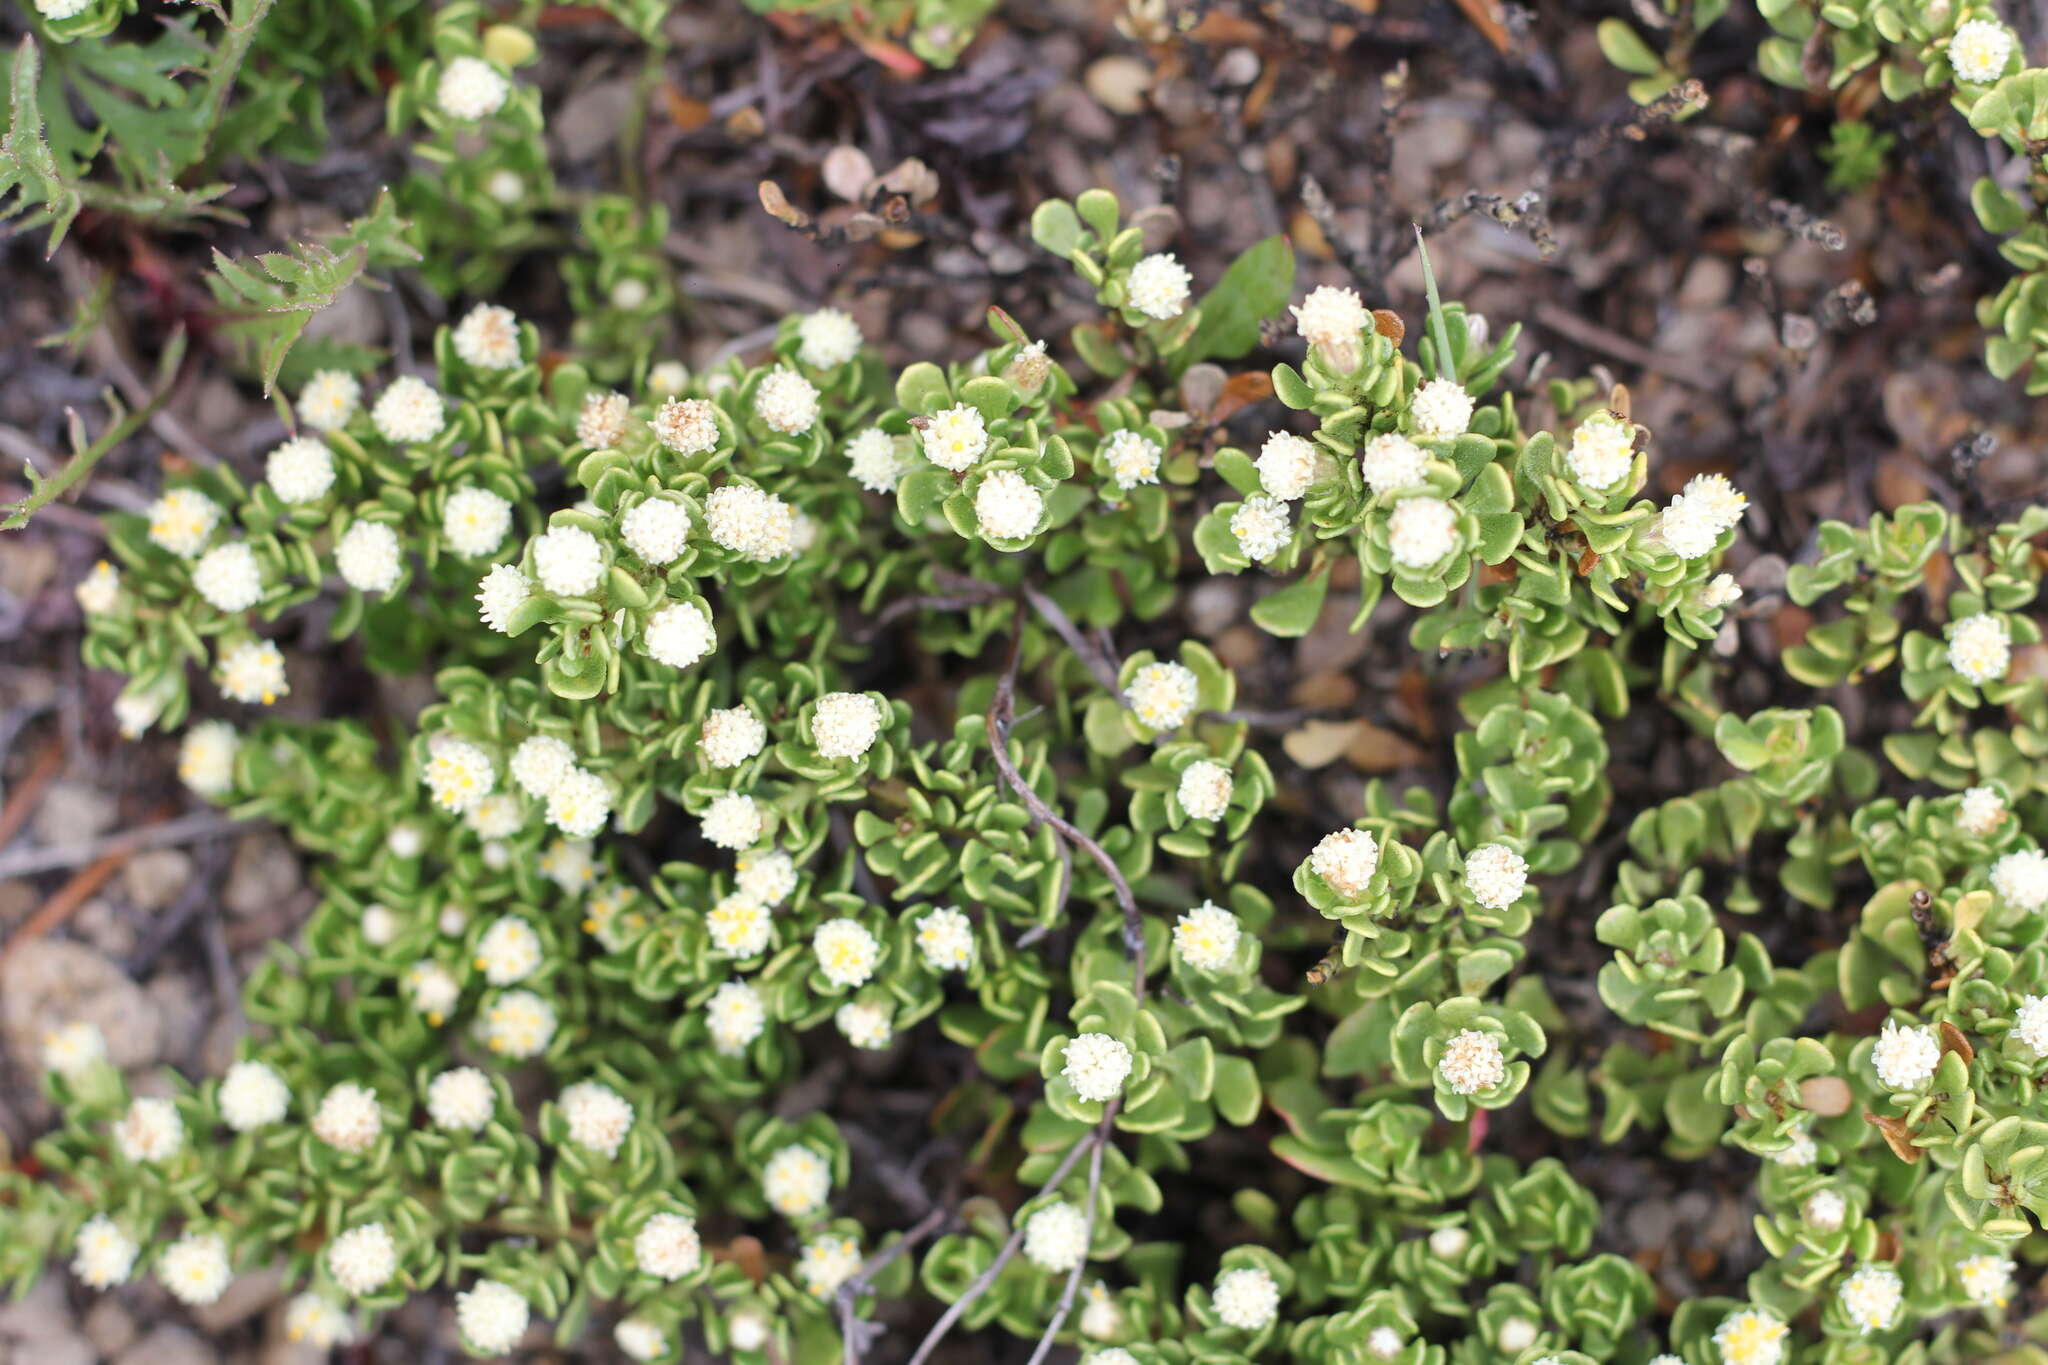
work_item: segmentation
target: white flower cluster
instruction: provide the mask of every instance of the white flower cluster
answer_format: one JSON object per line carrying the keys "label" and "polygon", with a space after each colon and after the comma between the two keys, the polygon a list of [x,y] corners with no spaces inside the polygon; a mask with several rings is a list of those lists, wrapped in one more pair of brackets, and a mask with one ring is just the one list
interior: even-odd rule
{"label": "white flower cluster", "polygon": [[2039,1058],[2048,1058],[2048,996],[2028,994],[2022,997],[2022,1001],[2015,1011],[2011,1035]]}
{"label": "white flower cluster", "polygon": [[1354,289],[1320,286],[1309,292],[1302,304],[1291,308],[1300,334],[1330,368],[1347,374],[1358,365],[1360,334],[1373,326],[1371,315]]}
{"label": "white flower cluster", "polygon": [[495,553],[509,531],[512,517],[512,506],[508,500],[486,489],[464,486],[451,494],[444,506],[441,525],[442,535],[449,548],[459,555],[469,558],[481,558]]}
{"label": "white flower cluster", "polygon": [[1108,470],[1118,488],[1127,491],[1141,484],[1156,484],[1163,451],[1159,445],[1136,430],[1120,429],[1108,435],[1100,450],[1103,467]]}
{"label": "white flower cluster", "polygon": [[1172,253],[1157,253],[1144,257],[1133,266],[1128,277],[1127,295],[1130,306],[1151,319],[1164,321],[1177,317],[1184,311],[1190,294],[1191,276]]}
{"label": "white flower cluster", "polygon": [[866,693],[834,692],[821,696],[816,702],[811,721],[812,732],[819,755],[829,759],[846,759],[859,757],[871,749],[886,718],[882,706]]}
{"label": "white flower cluster", "polygon": [[323,370],[315,373],[302,389],[294,409],[300,421],[314,430],[328,432],[342,429],[361,407],[362,385],[355,376],[340,370]]}
{"label": "white flower cluster", "polygon": [[1353,828],[1337,830],[1323,837],[1311,853],[1310,866],[1315,875],[1343,896],[1356,897],[1364,894],[1378,868],[1380,852],[1377,842],[1370,832]]}
{"label": "white flower cluster", "polygon": [[760,841],[766,827],[766,816],[759,802],[745,793],[729,792],[714,798],[701,817],[700,826],[704,837],[716,846],[733,851],[745,850]]}
{"label": "white flower cluster", "polygon": [[1412,397],[1409,412],[1415,434],[1423,440],[1451,440],[1467,431],[1475,409],[1475,401],[1456,380],[1445,377],[1426,381]]}
{"label": "white flower cluster", "polygon": [[479,1040],[493,1052],[513,1059],[524,1059],[540,1055],[552,1040],[558,1023],[556,1012],[548,1001],[530,991],[512,990],[500,994],[481,1014],[477,1022]]}
{"label": "white flower cluster", "polygon": [[2038,848],[2027,848],[2004,854],[1993,863],[1989,876],[1991,887],[2001,901],[2025,912],[2034,913],[2048,906],[2048,853]]}
{"label": "white flower cluster", "polygon": [[1044,515],[1044,496],[1021,473],[1007,469],[993,471],[983,478],[976,493],[974,504],[978,527],[990,540],[1020,540],[1035,534]]}
{"label": "white flower cluster", "polygon": [[1724,1365],[1781,1365],[1785,1358],[1790,1330],[1784,1322],[1765,1310],[1743,1307],[1725,1316],[1714,1332],[1714,1342]]}
{"label": "white flower cluster", "polygon": [[429,1083],[427,1097],[428,1114],[435,1126],[445,1131],[474,1133],[482,1129],[496,1111],[497,1095],[488,1076],[475,1067],[457,1067],[441,1072]]}
{"label": "white flower cluster", "polygon": [[721,440],[715,407],[706,400],[669,398],[658,410],[650,424],[658,442],[670,450],[686,455],[713,450]]}
{"label": "white flower cluster", "polygon": [[241,743],[238,732],[226,721],[210,720],[192,725],[181,739],[178,768],[180,778],[196,793],[209,797],[220,797],[232,790],[234,783],[234,765]]}
{"label": "white flower cluster", "polygon": [[798,358],[805,365],[814,369],[832,369],[857,356],[863,341],[861,329],[850,315],[840,310],[825,308],[803,316],[797,323]]}
{"label": "white flower cluster", "polygon": [[107,1059],[107,1050],[104,1037],[98,1027],[86,1021],[73,1021],[52,1030],[42,1038],[41,1061],[45,1069],[57,1075],[75,1077]]}
{"label": "white flower cluster", "polygon": [[825,1234],[811,1240],[803,1246],[796,1267],[796,1275],[806,1289],[820,1300],[830,1296],[859,1270],[861,1259],[858,1243],[852,1238],[834,1234]]}
{"label": "white flower cluster", "polygon": [[1959,831],[1974,838],[1985,838],[1996,832],[2006,821],[2008,812],[2004,796],[1997,788],[1979,785],[1967,789],[1959,799],[1955,819],[1956,826]]}
{"label": "white flower cluster", "polygon": [[707,1027],[715,1049],[722,1055],[737,1055],[758,1038],[765,1029],[767,1020],[766,1008],[757,991],[747,983],[730,981],[722,984],[712,993],[705,1006]]}
{"label": "white flower cluster", "polygon": [[1269,1272],[1259,1267],[1238,1267],[1223,1272],[1215,1283],[1211,1298],[1217,1315],[1225,1325],[1243,1331],[1258,1331],[1271,1324],[1277,1315],[1280,1297],[1278,1285]]}
{"label": "white flower cluster", "polygon": [[534,539],[529,546],[535,577],[543,589],[558,596],[577,597],[589,596],[594,592],[606,568],[603,546],[594,535],[579,526],[555,526]]}
{"label": "white flower cluster", "polygon": [[643,562],[654,567],[663,567],[677,559],[686,547],[691,526],[689,510],[681,501],[661,496],[650,496],[635,504],[620,518],[620,534],[627,547]]}
{"label": "white flower cluster", "polygon": [[749,485],[729,484],[711,491],[705,506],[707,531],[714,543],[750,561],[766,562],[788,554],[795,548],[795,511],[779,497]]}
{"label": "white flower cluster", "polygon": [[705,915],[705,928],[713,949],[722,956],[737,959],[749,959],[768,949],[772,934],[772,916],[768,907],[755,898],[738,892],[720,899]]}
{"label": "white flower cluster", "polygon": [[491,985],[514,985],[530,976],[541,967],[544,951],[540,935],[525,918],[515,915],[504,915],[493,922],[478,940],[475,964]]}
{"label": "white flower cluster", "polygon": [[96,562],[93,567],[74,589],[74,595],[82,611],[88,616],[105,614],[114,610],[118,604],[121,586],[121,573],[109,562],[103,559]]}
{"label": "white flower cluster", "polygon": [[851,439],[845,447],[845,455],[855,481],[871,492],[883,494],[893,493],[906,470],[907,462],[904,450],[897,438],[877,428],[868,428]]}
{"label": "white flower cluster", "polygon": [[880,1050],[889,1046],[893,1038],[893,1022],[887,1008],[871,1002],[853,1001],[841,1005],[834,1014],[835,1026],[852,1046],[866,1050]]}
{"label": "white flower cluster", "polygon": [[562,1092],[559,1102],[570,1141],[587,1150],[607,1158],[614,1157],[632,1127],[635,1113],[633,1105],[610,1087],[595,1081],[581,1081],[571,1085]]}
{"label": "white flower cluster", "polygon": [[1494,909],[1503,909],[1513,904],[1521,897],[1527,882],[1527,864],[1521,855],[1503,844],[1485,844],[1465,855],[1464,882],[1467,890],[1479,904]]}
{"label": "white flower cluster", "polygon": [[199,1307],[215,1302],[226,1289],[233,1276],[225,1242],[217,1235],[188,1231],[163,1252],[157,1264],[157,1277],[172,1296],[188,1306]]}
{"label": "white flower cluster", "polygon": [[1942,1049],[1932,1028],[1899,1024],[1896,1020],[1887,1020],[1872,1051],[1872,1061],[1879,1080],[1891,1091],[1899,1092],[1919,1089],[1931,1079],[1941,1059]]}
{"label": "white flower cluster", "polygon": [[381,1105],[375,1092],[359,1084],[345,1082],[328,1089],[309,1123],[314,1136],[340,1152],[359,1154],[369,1149],[382,1133],[384,1117]]}
{"label": "white flower cluster", "polygon": [[2009,1301],[2016,1267],[2012,1259],[1988,1253],[1966,1258],[1956,1266],[1957,1283],[1971,1302],[1986,1308],[2004,1308]]}
{"label": "white flower cluster", "polygon": [[1604,410],[1594,414],[1575,429],[1565,461],[1573,479],[1581,487],[1592,492],[1605,492],[1626,477],[1633,465],[1635,429],[1612,413]]}
{"label": "white flower cluster", "polygon": [[1071,1202],[1060,1200],[1045,1205],[1033,1212],[1025,1222],[1023,1248],[1026,1259],[1041,1269],[1057,1273],[1068,1272],[1081,1263],[1090,1248],[1086,1213]]}
{"label": "white flower cluster", "polygon": [[1225,765],[1211,760],[1198,760],[1182,770],[1177,784],[1176,798],[1187,815],[1194,819],[1219,820],[1228,810],[1234,788],[1231,772]]}
{"label": "white flower cluster", "polygon": [[374,1293],[389,1282],[398,1269],[399,1251],[392,1234],[382,1222],[373,1222],[349,1229],[335,1237],[328,1245],[324,1256],[327,1269],[338,1286],[348,1294],[358,1297]]}
{"label": "white flower cluster", "polygon": [[761,380],[754,394],[754,411],[766,426],[780,434],[795,435],[807,432],[816,421],[819,413],[819,393],[815,386],[796,371],[785,367],[778,367]]}
{"label": "white flower cluster", "polygon": [[237,1132],[248,1132],[276,1123],[284,1117],[289,1107],[290,1094],[287,1085],[275,1069],[260,1061],[244,1060],[232,1064],[223,1076],[217,1094],[217,1103],[223,1121]]}
{"label": "white flower cluster", "polygon": [[1904,1304],[1904,1283],[1898,1272],[1889,1265],[1878,1262],[1868,1262],[1860,1265],[1844,1279],[1836,1294],[1845,1316],[1862,1333],[1888,1330],[1897,1324]]}
{"label": "white flower cluster", "polygon": [[1106,1102],[1120,1093],[1133,1065],[1132,1053],[1125,1044],[1108,1034],[1091,1032],[1081,1034],[1066,1044],[1062,1052],[1063,1062],[1062,1075],[1082,1099],[1095,1102]]}
{"label": "white flower cluster", "polygon": [[1712,551],[1721,535],[1738,524],[1747,508],[1747,498],[1721,474],[1704,474],[1693,477],[1649,524],[1644,534],[1645,543],[1664,547],[1685,560],[1699,559]]}
{"label": "white flower cluster", "polygon": [[784,1216],[794,1219],[804,1217],[823,1209],[831,1191],[831,1172],[829,1163],[812,1148],[801,1143],[785,1146],[774,1153],[764,1167],[762,1178],[763,1192],[771,1207]]}
{"label": "white flower cluster", "polygon": [[702,1264],[702,1248],[700,1234],[693,1218],[685,1214],[665,1211],[653,1214],[636,1235],[634,1244],[635,1260],[642,1271],[659,1279],[672,1282],[692,1273]]}
{"label": "white flower cluster", "polygon": [[71,1266],[74,1275],[90,1289],[104,1290],[126,1282],[131,1274],[140,1249],[137,1242],[125,1234],[117,1223],[105,1214],[97,1214],[81,1226],[74,1241],[74,1256]]}
{"label": "white flower cluster", "polygon": [[176,488],[168,491],[154,501],[148,511],[148,534],[151,540],[162,548],[182,558],[193,558],[199,554],[221,520],[222,512],[218,504],[203,493],[191,488]]}
{"label": "white flower cluster", "polygon": [[1247,498],[1230,517],[1229,528],[1241,551],[1253,562],[1262,563],[1269,561],[1286,546],[1293,534],[1286,503],[1272,496],[1254,495]]}
{"label": "white flower cluster", "polygon": [[976,943],[972,923],[957,907],[944,907],[933,910],[917,920],[916,942],[927,963],[936,971],[966,970],[974,963]]}
{"label": "white flower cluster", "polygon": [[287,441],[272,451],[266,459],[266,480],[280,499],[288,504],[302,504],[316,502],[327,494],[336,477],[332,453],[322,441],[313,437],[299,437]]}
{"label": "white flower cluster", "polygon": [[701,604],[694,602],[673,602],[658,609],[648,619],[641,635],[641,648],[659,663],[678,668],[691,667],[717,649],[717,635],[709,615]]}
{"label": "white flower cluster", "polygon": [[1437,565],[1454,551],[1458,544],[1458,515],[1450,503],[1434,496],[1415,495],[1397,501],[1388,516],[1387,527],[1389,552],[1397,565],[1413,569],[1424,569]]}
{"label": "white flower cluster", "polygon": [[2011,643],[2009,631],[2001,619],[1987,613],[1979,613],[1955,622],[1950,626],[1947,655],[1951,667],[1969,681],[1980,685],[2003,680],[2009,668],[2011,657]]}
{"label": "white flower cluster", "polygon": [[1262,486],[1267,494],[1284,502],[1300,499],[1313,484],[1316,471],[1317,451],[1313,443],[1293,433],[1273,432],[1266,439],[1255,462]]}
{"label": "white flower cluster", "polygon": [[1150,729],[1163,732],[1177,730],[1191,719],[1199,699],[1199,680],[1190,668],[1175,662],[1152,662],[1141,667],[1134,674],[1124,693],[1124,701],[1140,722]]}
{"label": "white flower cluster", "polygon": [[1436,1068],[1446,1084],[1455,1094],[1470,1095],[1497,1088],[1506,1079],[1506,1065],[1499,1042],[1488,1034],[1468,1028],[1462,1030],[1447,1043]]}
{"label": "white flower cluster", "polygon": [[766,745],[766,726],[750,708],[741,705],[708,713],[701,724],[698,747],[707,762],[720,770],[735,767],[760,753]]}
{"label": "white flower cluster", "polygon": [[2014,33],[1995,20],[1976,18],[1959,25],[1947,44],[1946,54],[1958,80],[1968,84],[1990,84],[2002,75],[2016,45]]}
{"label": "white flower cluster", "polygon": [[394,444],[417,444],[430,441],[442,432],[446,419],[444,401],[438,393],[423,381],[413,376],[404,376],[397,379],[380,395],[371,412],[372,425],[385,440]]}
{"label": "white flower cluster", "polygon": [[436,103],[442,112],[455,119],[466,122],[475,122],[498,112],[509,98],[511,87],[509,80],[488,61],[476,56],[460,56],[452,59],[444,66],[436,86]]}
{"label": "white flower cluster", "polygon": [[283,657],[275,644],[267,640],[248,640],[231,647],[221,661],[218,680],[223,693],[233,700],[249,704],[270,705],[289,692]]}
{"label": "white flower cluster", "polygon": [[929,416],[922,427],[920,443],[926,457],[932,464],[952,472],[964,472],[978,462],[988,445],[988,435],[982,414],[971,405],[959,405]]}
{"label": "white flower cluster", "polygon": [[834,986],[851,989],[861,986],[871,978],[881,955],[881,944],[871,931],[854,919],[843,917],[825,922],[813,934],[813,949],[821,974]]}
{"label": "white flower cluster", "polygon": [[516,368],[521,360],[521,341],[517,317],[508,309],[498,305],[482,304],[474,308],[457,324],[452,334],[452,343],[457,355],[465,364],[480,370],[502,371]]}
{"label": "white flower cluster", "polygon": [[422,771],[422,779],[438,808],[454,814],[463,814],[473,809],[495,789],[496,773],[490,756],[477,745],[445,734],[434,737],[429,746],[429,758]]}
{"label": "white flower cluster", "polygon": [[624,440],[632,402],[626,395],[612,391],[592,391],[586,395],[579,411],[576,427],[576,437],[579,444],[594,450],[615,448]]}
{"label": "white flower cluster", "polygon": [[390,593],[397,585],[403,571],[403,550],[396,532],[385,522],[357,519],[335,544],[336,568],[349,587],[364,593]]}
{"label": "white flower cluster", "polygon": [[1174,928],[1173,939],[1174,948],[1188,965],[1202,971],[1212,972],[1227,968],[1235,958],[1241,938],[1241,925],[1236,915],[1211,901],[1206,901],[1179,917]]}
{"label": "white flower cluster", "polygon": [[1847,1202],[1838,1191],[1824,1188],[1815,1192],[1806,1199],[1801,1207],[1801,1216],[1806,1223],[1817,1230],[1826,1233],[1838,1231],[1846,1220],[1848,1209]]}
{"label": "white flower cluster", "polygon": [[498,1355],[510,1352],[525,1334],[530,1321],[530,1308],[526,1300],[511,1286],[495,1280],[481,1280],[472,1288],[456,1295],[457,1325],[463,1339],[480,1353]]}
{"label": "white flower cluster", "polygon": [[124,1157],[135,1162],[163,1163],[183,1149],[185,1136],[182,1120],[171,1100],[153,1097],[141,1097],[132,1100],[127,1111],[114,1127],[116,1146]]}
{"label": "white flower cluster", "polygon": [[357,1327],[350,1315],[341,1307],[319,1293],[309,1291],[294,1296],[286,1306],[283,1327],[287,1341],[325,1352],[354,1341]]}
{"label": "white flower cluster", "polygon": [[194,589],[220,612],[231,614],[243,612],[256,605],[264,591],[261,567],[252,546],[238,541],[215,547],[201,556],[194,567],[192,575]]}

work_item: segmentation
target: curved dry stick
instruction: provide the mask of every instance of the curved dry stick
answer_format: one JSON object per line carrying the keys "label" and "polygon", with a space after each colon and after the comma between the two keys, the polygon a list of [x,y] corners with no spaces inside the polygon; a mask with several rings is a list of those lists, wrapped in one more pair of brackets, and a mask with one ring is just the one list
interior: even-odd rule
{"label": "curved dry stick", "polygon": [[[1014,1228],[988,1268],[972,1282],[946,1311],[925,1337],[907,1365],[924,1365],[952,1327],[972,1304],[987,1290],[1021,1246],[1025,1230],[1021,1224]],[[1057,1187],[1071,1170],[1083,1152],[1095,1144],[1092,1137],[1075,1143],[1040,1190],[1041,1194]],[[1112,1117],[1120,1100],[1119,1096],[1105,1113],[1105,1123]]]}
{"label": "curved dry stick", "polygon": [[1059,1331],[1072,1309],[1082,1275],[1085,1270],[1096,1224],[1104,1151],[1108,1143],[1115,1110],[1113,1104],[1097,1128],[1093,1141],[1085,1220],[1083,1253],[1069,1274],[1053,1317],[1029,1360],[1028,1365],[1040,1365],[1054,1344]]}
{"label": "curved dry stick", "polygon": [[1012,711],[1022,631],[1013,637],[1009,656],[987,714],[991,751],[1001,775],[1035,817],[1052,826],[1056,832],[1088,853],[1108,878],[1123,916],[1126,951],[1134,958],[1134,995],[1141,1006],[1145,998],[1145,942],[1143,922],[1127,880],[1112,856],[1083,831],[1052,809],[1024,780],[1008,750],[1008,721]]}
{"label": "curved dry stick", "polygon": [[874,1276],[933,1232],[953,1215],[945,1207],[936,1207],[892,1244],[869,1257],[836,1292],[836,1301],[842,1336],[844,1365],[859,1365],[861,1351],[865,1349],[867,1335],[878,1329],[876,1324],[863,1322],[855,1316],[857,1296],[868,1288]]}

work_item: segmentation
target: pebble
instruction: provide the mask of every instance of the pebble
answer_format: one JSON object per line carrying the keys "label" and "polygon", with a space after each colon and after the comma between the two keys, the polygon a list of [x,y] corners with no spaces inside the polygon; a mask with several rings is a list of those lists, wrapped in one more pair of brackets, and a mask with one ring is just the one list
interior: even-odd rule
{"label": "pebble", "polygon": [[117,1357],[114,1365],[218,1365],[219,1354],[198,1335],[188,1328],[174,1325],[159,1325]]}
{"label": "pebble", "polygon": [[1084,77],[1085,88],[1101,105],[1115,113],[1124,115],[1135,114],[1143,108],[1145,95],[1152,83],[1152,71],[1149,65],[1129,55],[1117,54],[1099,58],[1087,68]]}
{"label": "pebble", "polygon": [[290,898],[302,884],[301,868],[290,845],[274,831],[265,829],[245,834],[238,840],[222,895],[222,904],[234,915],[247,916],[270,910]]}
{"label": "pebble", "polygon": [[109,1357],[116,1356],[136,1340],[139,1331],[134,1319],[117,1298],[110,1296],[100,1296],[86,1312],[83,1321],[84,1334],[101,1354]]}
{"label": "pebble", "polygon": [[156,911],[170,904],[190,881],[192,865],[189,855],[178,849],[144,850],[131,857],[123,869],[123,886],[129,899],[138,909]]}
{"label": "pebble", "polygon": [[110,1059],[122,1069],[148,1065],[163,1055],[163,1013],[158,1003],[133,983],[115,962],[82,944],[40,938],[16,946],[0,965],[0,1033],[15,1057],[33,1072],[39,1070],[42,1039],[51,1030],[78,1019],[97,1025],[105,1038]]}
{"label": "pebble", "polygon": [[90,839],[110,829],[117,817],[113,797],[88,780],[55,781],[46,791],[31,821],[37,841],[46,846],[67,845]]}
{"label": "pebble", "polygon": [[265,1311],[282,1296],[284,1284],[283,1271],[275,1266],[238,1275],[215,1302],[193,1309],[192,1320],[210,1335],[216,1335]]}

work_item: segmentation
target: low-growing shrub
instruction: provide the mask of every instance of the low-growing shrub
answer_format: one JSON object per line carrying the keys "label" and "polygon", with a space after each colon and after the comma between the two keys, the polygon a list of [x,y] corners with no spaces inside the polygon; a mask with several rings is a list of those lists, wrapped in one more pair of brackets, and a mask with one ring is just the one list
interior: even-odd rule
{"label": "low-growing shrub", "polygon": [[[226,464],[175,473],[147,512],[107,518],[112,558],[79,584],[88,665],[124,674],[123,731],[180,731],[180,774],[200,797],[287,830],[314,866],[319,909],[246,987],[253,1033],[226,1074],[137,1095],[88,1026],[54,1030],[44,1056],[63,1125],[0,1179],[0,1277],[24,1287],[54,1258],[94,1290],[150,1274],[184,1304],[210,1303],[240,1268],[283,1265],[301,1338],[342,1344],[417,1293],[446,1292],[470,1353],[506,1354],[545,1319],[563,1344],[600,1329],[634,1360],[679,1359],[687,1340],[743,1362],[923,1359],[954,1332],[1076,1345],[1092,1365],[1294,1362],[1763,1365],[2038,1360],[2038,1222],[2048,1210],[2047,703],[2036,645],[2047,508],[1965,516],[1929,503],[1824,530],[1782,591],[1815,619],[1771,679],[1743,635],[1744,587],[1721,562],[1749,508],[1717,471],[1651,496],[1654,445],[1621,390],[1573,379],[1515,392],[1516,328],[1440,302],[1405,320],[1327,285],[1298,298],[1286,242],[1259,243],[1205,291],[1101,190],[1039,208],[1032,229],[1103,305],[1056,348],[994,310],[984,352],[886,374],[849,315],[828,308],[786,321],[767,361],[690,373],[633,343],[635,212],[616,206],[617,253],[569,268],[583,332],[566,358],[505,307],[477,305],[434,336],[432,375],[316,373],[296,393],[297,431],[247,480]],[[1353,809],[1283,783],[1288,717],[1249,707],[1196,594],[1243,573],[1263,633],[1405,636],[1404,708],[1429,781],[1365,785]],[[1753,1186],[1755,1270],[1668,1302],[1585,1180],[1603,1146]],[[415,718],[276,719],[315,643],[384,675],[433,674],[434,699]],[[909,1067],[930,1098],[913,1141],[835,1105],[836,1080],[868,1065]],[[1713,747],[1693,790],[1643,809],[1616,794],[1652,750]],[[392,95],[393,118],[435,124],[457,70],[509,98],[455,44]],[[1223,379],[1290,300],[1302,360]],[[1276,429],[1238,449],[1223,424],[1271,384]]]}

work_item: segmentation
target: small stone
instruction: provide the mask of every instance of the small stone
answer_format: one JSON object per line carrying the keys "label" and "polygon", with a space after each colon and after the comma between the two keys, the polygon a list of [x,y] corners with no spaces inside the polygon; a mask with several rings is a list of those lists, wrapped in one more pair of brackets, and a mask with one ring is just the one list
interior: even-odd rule
{"label": "small stone", "polygon": [[301,870],[289,844],[274,831],[264,830],[246,834],[238,841],[222,897],[223,905],[234,915],[247,916],[271,910],[297,892],[302,884]]}
{"label": "small stone", "polygon": [[174,901],[190,879],[192,859],[185,853],[176,849],[143,850],[130,858],[123,870],[123,885],[129,900],[136,908],[146,911],[160,910]]}
{"label": "small stone", "polygon": [[[213,992],[192,976],[178,971],[161,971],[146,984],[145,995],[155,1003],[159,1020],[159,1043],[162,1056],[174,1059],[188,1058],[200,1044],[202,1034],[213,1011]],[[109,1035],[110,1050],[115,1043]]]}
{"label": "small stone", "polygon": [[29,1074],[39,1071],[43,1035],[71,1021],[94,1023],[106,1040],[110,1060],[122,1069],[149,1065],[163,1055],[163,1014],[155,1000],[134,984],[112,960],[79,943],[39,938],[15,946],[0,965],[0,1036]]}
{"label": "small stone", "polygon": [[113,798],[89,781],[60,781],[52,784],[44,794],[31,823],[38,842],[48,846],[63,846],[90,839],[109,830],[117,819]]}
{"label": "small stone", "polygon": [[[192,1311],[192,1319],[210,1335],[215,1335],[264,1311],[281,1298],[284,1289],[283,1272],[278,1266],[253,1271],[237,1276],[216,1301]],[[149,1365],[165,1365],[160,1361],[152,1361]]]}
{"label": "small stone", "polygon": [[101,1354],[108,1357],[116,1356],[136,1339],[138,1328],[133,1318],[119,1300],[111,1296],[101,1296],[94,1301],[83,1318],[84,1334]]}
{"label": "small stone", "polygon": [[0,1337],[37,1342],[62,1336],[72,1331],[73,1319],[60,1277],[45,1274],[21,1300],[10,1302],[0,1301]]}
{"label": "small stone", "polygon": [[1114,113],[1125,115],[1136,114],[1143,108],[1145,95],[1151,86],[1152,72],[1148,65],[1132,56],[1117,54],[1100,58],[1089,66],[1084,76],[1084,84],[1090,95]]}
{"label": "small stone", "polygon": [[[162,1325],[155,1328],[116,1358],[115,1365],[218,1365],[220,1355],[198,1335],[188,1328],[174,1325]],[[235,1292],[232,1285],[227,1293]]]}

